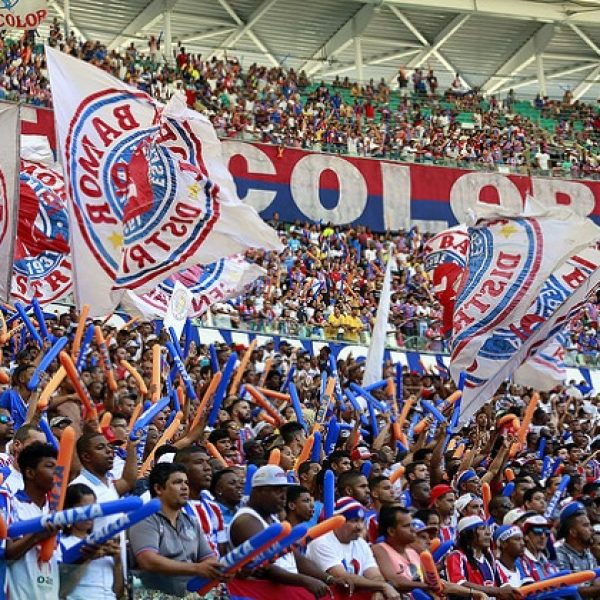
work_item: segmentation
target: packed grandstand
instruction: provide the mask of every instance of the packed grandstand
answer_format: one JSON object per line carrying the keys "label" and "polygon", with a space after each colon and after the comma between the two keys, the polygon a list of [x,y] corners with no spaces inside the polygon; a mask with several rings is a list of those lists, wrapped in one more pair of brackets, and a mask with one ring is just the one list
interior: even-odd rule
{"label": "packed grandstand", "polygon": [[[599,169],[598,106],[575,99],[568,88],[560,98],[520,99],[512,89],[501,96],[467,86],[459,72],[443,90],[433,68],[399,66],[393,80],[356,82],[348,77],[310,80],[304,72],[190,52],[180,45],[166,58],[163,40],[153,35],[116,49],[83,39],[54,17],[45,41],[36,32],[0,32],[0,100],[54,110],[58,133],[45,167],[22,155],[19,221],[9,254],[17,280],[26,281],[20,266],[52,257],[73,258],[61,297],[43,297],[32,284],[8,285],[0,309],[0,598],[89,600],[119,598],[308,599],[312,598],[552,600],[600,597],[600,396],[590,375],[600,364],[600,303],[595,276],[600,270],[597,225],[564,203],[541,215],[487,202],[469,229],[456,227],[442,234],[419,223],[400,229],[349,223],[284,218],[275,210],[263,224],[256,210],[246,209],[231,242],[225,228],[211,250],[202,268],[217,280],[231,258],[256,274],[242,285],[225,284],[192,315],[191,301],[177,296],[178,285],[198,277],[197,265],[174,254],[163,260],[173,281],[163,288],[130,284],[128,279],[159,259],[138,242],[149,210],[170,210],[156,192],[166,163],[188,198],[201,199],[213,222],[239,206],[230,174],[211,155],[217,138],[275,145],[279,159],[291,150],[562,179],[594,179]],[[131,130],[139,146],[125,152],[127,169],[107,168],[121,206],[76,212],[82,194],[102,202],[111,194],[97,175],[104,149]],[[117,214],[125,228],[110,232],[113,256],[126,258],[107,276],[106,244],[86,255],[77,227],[93,236]],[[130,103],[88,118],[76,103],[79,86],[100,86],[92,98],[122,96]],[[484,302],[518,287],[500,327]],[[171,230],[198,217],[177,192]],[[494,358],[515,364],[509,372],[482,372]],[[462,363],[461,351],[483,334],[475,359]],[[46,186],[30,212],[34,177]],[[194,140],[188,155],[168,141]],[[111,310],[93,305],[102,287]],[[56,158],[66,164],[63,184],[57,183]],[[535,336],[568,304],[543,339]],[[475,328],[469,306],[481,312],[482,330]],[[485,298],[472,292],[478,281],[492,291]],[[577,380],[565,379],[566,365],[579,369]],[[570,287],[587,291],[570,305]],[[435,356],[433,369],[419,360],[419,354]],[[74,187],[78,164],[87,183]],[[160,317],[152,300],[167,297]],[[537,368],[537,380],[515,368]],[[200,236],[206,247],[214,231],[208,228]],[[0,167],[4,180],[8,141]]]}

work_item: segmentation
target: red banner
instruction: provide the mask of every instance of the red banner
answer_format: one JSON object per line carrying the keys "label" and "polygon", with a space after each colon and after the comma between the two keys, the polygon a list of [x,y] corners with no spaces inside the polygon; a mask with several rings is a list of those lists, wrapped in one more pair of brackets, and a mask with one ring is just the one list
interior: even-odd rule
{"label": "red banner", "polygon": [[[572,205],[576,213],[590,217],[600,224],[600,182],[503,174],[498,172],[478,171],[309,152],[289,148],[227,140],[224,144],[224,153],[229,159],[229,166],[237,185],[239,196],[258,209],[263,218],[270,219],[276,214],[284,221],[330,222],[338,225],[350,223],[366,225],[377,231],[408,228],[415,223],[430,231],[441,230],[465,220],[468,212],[476,202],[522,208],[529,194],[546,205]],[[22,132],[47,135],[52,148],[56,148],[52,111],[27,107],[28,115]]]}

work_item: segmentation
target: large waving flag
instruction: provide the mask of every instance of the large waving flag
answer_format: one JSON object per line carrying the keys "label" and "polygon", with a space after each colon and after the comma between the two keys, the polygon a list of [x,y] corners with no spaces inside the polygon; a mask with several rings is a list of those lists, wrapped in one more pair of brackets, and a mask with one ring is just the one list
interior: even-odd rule
{"label": "large waving flag", "polygon": [[[452,331],[452,322],[456,297],[466,265],[469,248],[469,233],[466,225],[459,225],[434,235],[426,244],[424,250],[424,267],[433,279],[435,295],[442,305],[444,312],[443,316],[445,333]],[[544,391],[552,389],[566,379],[566,366],[564,362],[564,333],[561,332],[533,356],[519,367],[513,377],[515,383]]]}
{"label": "large waving flag", "polygon": [[15,104],[1,104],[0,109],[0,135],[3,147],[0,153],[0,299],[7,301],[10,293],[12,276],[12,269],[18,209],[19,169],[19,142],[20,138],[19,123],[19,107]]}
{"label": "large waving flag", "polygon": [[72,272],[69,251],[69,229],[64,180],[61,173],[41,163],[25,160],[21,160],[19,214],[13,270],[12,297],[26,303],[30,302],[34,296],[42,305],[57,301],[70,293],[72,288]]}
{"label": "large waving flag", "polygon": [[469,254],[465,273],[462,278],[454,314],[454,334],[452,346],[451,374],[456,379],[463,370],[467,375],[461,408],[461,420],[467,419],[490,399],[504,379],[510,376],[525,359],[534,354],[564,327],[570,315],[577,309],[600,279],[600,252],[595,246],[600,230],[589,220],[574,214],[566,207],[558,207],[545,213],[536,210],[535,201],[530,199],[529,216],[494,213],[491,206],[470,231]]}
{"label": "large waving flag", "polygon": [[139,147],[128,170],[130,182],[124,214],[124,233],[121,267],[114,287],[144,292],[150,290],[167,277],[181,269],[199,264],[207,264],[252,248],[281,251],[282,246],[277,233],[261,219],[255,209],[242,203],[236,194],[233,179],[226,167],[222,157],[221,145],[210,122],[204,116],[187,108],[183,96],[175,95],[167,105],[161,115],[160,132],[152,137],[150,143]]}
{"label": "large waving flag", "polygon": [[78,307],[89,303],[91,316],[101,316],[111,312],[115,305],[111,291],[121,263],[121,248],[123,237],[123,221],[127,192],[127,167],[140,144],[158,130],[160,106],[148,95],[132,88],[103,71],[47,46],[46,51],[49,76],[53,93],[59,148],[67,188],[75,298]]}
{"label": "large waving flag", "polygon": [[237,199],[232,178],[223,161],[220,144],[209,121],[174,100],[167,108],[160,105],[147,95],[128,86],[95,67],[48,48],[48,67],[54,98],[60,150],[63,158],[72,226],[72,250],[77,305],[90,304],[92,316],[106,314],[118,304],[126,288],[143,293],[181,269],[201,263],[210,263],[254,246],[274,251],[282,249],[277,234],[262,221],[257,213]]}
{"label": "large waving flag", "polygon": [[205,313],[212,304],[236,297],[243,293],[246,288],[260,277],[266,276],[266,270],[255,264],[246,261],[242,255],[238,255],[204,266],[196,266],[183,270],[162,282],[152,290],[140,295],[127,291],[123,298],[121,303],[127,313],[147,319],[164,318],[177,280],[192,292],[192,304],[189,316],[197,317]]}

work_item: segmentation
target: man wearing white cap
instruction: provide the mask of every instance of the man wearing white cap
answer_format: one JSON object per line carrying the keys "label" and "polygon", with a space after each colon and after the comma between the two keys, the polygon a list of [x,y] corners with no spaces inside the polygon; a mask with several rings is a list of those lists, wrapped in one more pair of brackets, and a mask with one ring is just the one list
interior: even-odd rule
{"label": "man wearing white cap", "polygon": [[[288,483],[286,473],[277,465],[267,465],[258,469],[252,479],[252,486],[248,504],[237,511],[232,520],[228,531],[229,541],[232,546],[238,546],[253,536],[279,520],[279,515],[284,512],[288,486],[293,484]],[[277,583],[305,588],[317,597],[321,597],[329,593],[329,584],[339,583],[336,578],[319,569],[313,562],[297,552],[289,552],[265,569],[265,578]]]}
{"label": "man wearing white cap", "polygon": [[550,524],[543,516],[539,515],[528,517],[523,524],[523,529],[525,544],[525,552],[523,558],[523,563],[526,569],[531,575],[535,581],[543,580],[552,576],[558,572],[558,568],[550,562],[545,553],[549,536],[551,532]]}

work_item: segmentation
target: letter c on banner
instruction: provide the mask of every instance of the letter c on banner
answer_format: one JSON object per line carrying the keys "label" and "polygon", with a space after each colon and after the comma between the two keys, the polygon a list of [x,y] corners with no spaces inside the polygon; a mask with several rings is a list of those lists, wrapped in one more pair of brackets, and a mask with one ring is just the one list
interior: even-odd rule
{"label": "letter c on banner", "polygon": [[[568,206],[574,213],[580,216],[585,217],[589,216],[594,210],[595,204],[595,199],[592,190],[584,184],[575,182],[556,179],[532,177],[532,187],[533,197],[541,201],[545,207],[552,208],[558,205]],[[562,196],[565,201],[560,201]]]}
{"label": "letter c on banner", "polygon": [[[267,154],[257,147],[250,144],[232,141],[225,141],[221,145],[224,160],[228,166],[233,156],[241,156],[246,160],[248,173],[253,173],[263,175],[276,175],[276,170]],[[267,209],[275,199],[278,192],[252,189],[249,189],[243,201],[254,208],[259,212]]]}
{"label": "letter c on banner", "polygon": [[455,182],[450,191],[450,205],[455,217],[459,223],[465,223],[474,212],[476,218],[484,218],[490,216],[497,217],[496,212],[498,205],[492,205],[482,201],[480,197],[482,190],[486,187],[492,187],[496,189],[500,206],[502,207],[504,214],[510,213],[515,216],[523,214],[523,202],[520,192],[507,176],[495,173],[470,173],[462,176]]}
{"label": "letter c on banner", "polygon": [[[292,173],[290,185],[292,196],[299,210],[310,220],[328,222],[338,225],[350,223],[357,219],[363,214],[367,201],[367,184],[361,172],[351,163],[341,158],[319,154],[309,154],[298,161]],[[328,210],[321,203],[319,195],[321,174],[328,169],[334,172],[339,182],[339,198],[336,207]]]}

